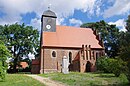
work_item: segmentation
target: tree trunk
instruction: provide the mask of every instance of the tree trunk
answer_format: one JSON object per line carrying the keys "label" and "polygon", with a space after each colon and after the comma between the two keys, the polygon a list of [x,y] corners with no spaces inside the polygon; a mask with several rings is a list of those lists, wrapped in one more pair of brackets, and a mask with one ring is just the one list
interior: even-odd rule
{"label": "tree trunk", "polygon": [[14,63],[13,67],[13,71],[14,73],[18,72],[16,68],[17,67],[17,63],[18,59],[15,53],[16,51],[16,46],[14,46],[14,50],[13,55],[15,58],[14,57],[14,62],[12,63]]}
{"label": "tree trunk", "polygon": [[17,68],[17,58],[15,57],[14,61],[13,64],[14,62],[13,68],[13,72],[16,73],[17,71],[16,66]]}

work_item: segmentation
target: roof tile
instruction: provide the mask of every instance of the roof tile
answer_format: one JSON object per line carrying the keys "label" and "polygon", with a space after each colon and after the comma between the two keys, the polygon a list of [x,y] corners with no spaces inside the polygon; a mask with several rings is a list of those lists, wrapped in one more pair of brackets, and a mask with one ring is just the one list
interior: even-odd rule
{"label": "roof tile", "polygon": [[88,28],[81,28],[66,26],[58,26],[60,25],[56,26],[56,32],[43,32],[43,42],[42,46],[46,46],[61,47],[78,47],[78,48],[82,47],[83,43],[85,45],[91,45],[91,48],[102,48],[101,45],[100,45],[98,40],[97,40],[95,35],[94,34],[92,29]]}

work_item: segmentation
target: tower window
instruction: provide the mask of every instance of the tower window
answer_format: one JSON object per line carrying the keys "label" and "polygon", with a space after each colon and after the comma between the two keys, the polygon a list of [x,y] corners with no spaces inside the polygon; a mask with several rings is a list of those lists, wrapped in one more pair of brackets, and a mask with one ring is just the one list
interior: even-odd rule
{"label": "tower window", "polygon": [[56,57],[56,51],[53,51],[52,53],[52,57]]}

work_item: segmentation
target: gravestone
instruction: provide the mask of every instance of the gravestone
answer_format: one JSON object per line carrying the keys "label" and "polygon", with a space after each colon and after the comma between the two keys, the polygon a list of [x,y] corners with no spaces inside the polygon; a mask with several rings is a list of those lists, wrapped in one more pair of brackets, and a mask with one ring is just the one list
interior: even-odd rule
{"label": "gravestone", "polygon": [[65,55],[62,59],[62,73],[67,74],[69,73],[69,67],[68,69],[69,63],[68,59]]}

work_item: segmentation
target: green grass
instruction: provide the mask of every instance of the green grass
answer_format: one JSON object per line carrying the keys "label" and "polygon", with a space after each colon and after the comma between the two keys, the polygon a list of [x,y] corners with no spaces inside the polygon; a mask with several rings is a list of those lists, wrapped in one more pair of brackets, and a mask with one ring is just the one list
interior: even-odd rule
{"label": "green grass", "polygon": [[0,81],[0,86],[46,86],[44,85],[38,81],[37,82],[34,78],[33,80],[32,78],[27,76],[23,74],[7,74],[6,76],[6,80],[4,81]]}
{"label": "green grass", "polygon": [[129,86],[128,83],[128,81],[125,75],[121,74],[119,77],[115,77],[114,74],[97,73],[84,73],[72,72],[68,74],[56,73],[44,74],[40,74],[40,76],[47,77],[51,78],[53,80],[62,82],[71,86]]}

